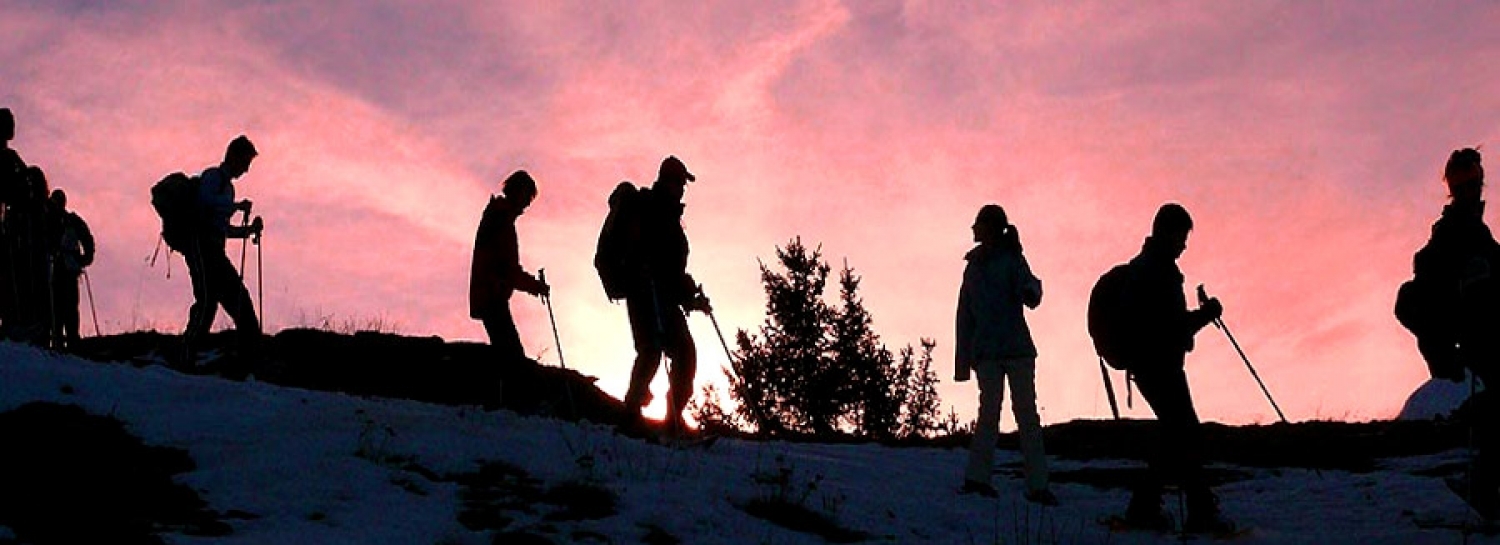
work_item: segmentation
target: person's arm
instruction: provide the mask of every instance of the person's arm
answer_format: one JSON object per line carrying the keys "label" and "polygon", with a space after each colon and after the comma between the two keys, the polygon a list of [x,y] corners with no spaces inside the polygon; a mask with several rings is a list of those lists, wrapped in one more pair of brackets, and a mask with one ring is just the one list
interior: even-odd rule
{"label": "person's arm", "polygon": [[76,221],[76,229],[82,249],[82,254],[79,264],[80,267],[86,267],[92,264],[95,254],[95,240],[86,222],[80,217],[75,214],[71,217]]}
{"label": "person's arm", "polygon": [[955,382],[963,382],[969,380],[971,371],[974,367],[973,354],[973,336],[975,324],[971,309],[973,303],[972,288],[970,280],[970,269],[975,266],[971,262],[966,268],[958,299],[956,315],[955,354]]}
{"label": "person's arm", "polygon": [[1028,308],[1035,309],[1040,305],[1042,298],[1042,285],[1040,279],[1035,276],[1024,256],[1018,255],[1019,268],[1017,278],[1019,282],[1018,292],[1019,300]]}

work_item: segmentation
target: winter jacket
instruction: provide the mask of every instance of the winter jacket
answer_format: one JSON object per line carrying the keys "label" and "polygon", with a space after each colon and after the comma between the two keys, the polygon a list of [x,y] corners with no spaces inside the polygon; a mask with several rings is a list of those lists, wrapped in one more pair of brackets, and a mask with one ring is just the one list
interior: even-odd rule
{"label": "winter jacket", "polygon": [[14,149],[7,148],[0,148],[0,210],[8,205],[20,202],[25,197],[25,173],[26,165]]}
{"label": "winter jacket", "polygon": [[1194,335],[1211,321],[1203,310],[1188,310],[1186,298],[1183,290],[1184,278],[1173,255],[1153,239],[1149,237],[1143,245],[1141,253],[1131,260],[1132,273],[1131,288],[1127,298],[1134,321],[1134,356],[1140,360],[1129,364],[1136,374],[1148,373],[1155,369],[1180,370],[1185,366],[1185,355],[1194,348]]}
{"label": "winter jacket", "polygon": [[642,293],[654,289],[659,302],[666,305],[680,306],[688,302],[694,294],[696,287],[692,278],[686,272],[689,250],[689,244],[682,222],[685,204],[662,198],[651,189],[641,189],[638,196],[641,209],[638,238],[633,242],[627,258],[627,267],[639,271],[639,276],[649,281],[647,286],[636,286],[635,292]]}
{"label": "winter jacket", "polygon": [[1449,346],[1456,340],[1471,365],[1477,359],[1493,360],[1500,355],[1500,306],[1500,288],[1497,284],[1496,267],[1500,267],[1500,245],[1483,222],[1484,202],[1476,202],[1471,204],[1455,203],[1445,206],[1442,215],[1433,226],[1430,240],[1414,257],[1415,280],[1431,285],[1454,301],[1441,328],[1447,331],[1434,332],[1449,338]]}
{"label": "winter jacket", "polygon": [[471,318],[482,319],[499,307],[507,305],[514,291],[518,289],[529,292],[541,291],[542,283],[522,269],[519,259],[518,237],[515,223],[520,214],[510,202],[502,196],[493,196],[483,213],[476,235],[472,262],[469,294]]}
{"label": "winter jacket", "polygon": [[54,269],[57,274],[78,275],[93,262],[95,251],[95,240],[86,222],[74,212],[64,210],[56,218],[52,238],[55,242],[56,259]]}
{"label": "winter jacket", "polygon": [[965,257],[967,261],[959,296],[956,335],[956,378],[965,381],[977,362],[1014,358],[1035,358],[1037,353],[1021,306],[1036,308],[1040,303],[1042,294],[1041,283],[1033,274],[1021,252],[983,244],[971,250]]}

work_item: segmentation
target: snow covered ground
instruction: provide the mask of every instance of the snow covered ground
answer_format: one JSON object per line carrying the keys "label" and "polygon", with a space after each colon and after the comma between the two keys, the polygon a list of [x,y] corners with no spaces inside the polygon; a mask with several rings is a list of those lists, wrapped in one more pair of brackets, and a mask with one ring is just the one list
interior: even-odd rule
{"label": "snow covered ground", "polygon": [[[1125,490],[1066,483],[1054,485],[1062,506],[1043,510],[1020,500],[1017,452],[1001,451],[1000,499],[955,494],[966,453],[960,449],[744,442],[725,438],[709,449],[673,449],[619,436],[607,428],[470,408],[349,396],[181,374],[163,368],[105,365],[0,342],[0,412],[35,401],[75,404],[94,414],[114,416],[148,444],[185,449],[198,467],[178,477],[220,513],[245,512],[255,517],[228,519],[234,533],[220,538],[166,535],[169,543],[338,544],[483,544],[540,535],[555,543],[768,543],[822,543],[825,539],[755,518],[737,506],[778,495],[832,517],[842,527],[883,543],[1147,543],[1177,540],[1173,537],[1136,533],[1110,533],[1093,521],[1124,509]],[[1235,543],[1464,543],[1458,530],[1418,528],[1411,516],[1460,517],[1466,509],[1437,478],[1420,474],[1463,459],[1461,450],[1437,455],[1391,460],[1375,473],[1237,468],[1254,476],[1218,488],[1227,514],[1254,531]],[[487,462],[502,462],[532,477],[539,491],[574,482],[613,492],[618,499],[614,514],[593,520],[554,516],[560,508],[524,495],[531,505],[494,504],[508,524],[472,529],[459,521],[476,496],[455,475],[474,474]],[[1109,460],[1075,461],[1052,459],[1054,471],[1137,466],[1137,462]],[[1500,538],[1473,535],[1469,543],[1500,542]]]}

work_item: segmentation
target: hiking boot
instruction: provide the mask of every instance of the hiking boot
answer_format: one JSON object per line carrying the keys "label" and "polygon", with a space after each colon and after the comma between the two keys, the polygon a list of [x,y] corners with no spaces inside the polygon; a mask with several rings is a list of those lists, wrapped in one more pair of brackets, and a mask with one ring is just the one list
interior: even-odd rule
{"label": "hiking boot", "polygon": [[1174,520],[1170,513],[1164,509],[1161,496],[1137,493],[1132,496],[1124,517],[1125,524],[1133,528],[1163,532],[1170,532],[1174,526]]}
{"label": "hiking boot", "polygon": [[1186,533],[1200,533],[1221,535],[1233,533],[1236,528],[1235,524],[1222,516],[1219,499],[1216,495],[1206,489],[1198,491],[1189,491],[1187,509],[1188,513],[1182,529]]}
{"label": "hiking boot", "polygon": [[1023,497],[1028,501],[1037,504],[1050,507],[1059,505],[1059,500],[1050,490],[1046,489],[1027,491]]}
{"label": "hiking boot", "polygon": [[998,491],[992,485],[983,482],[966,479],[959,492],[962,495],[976,494],[983,497],[992,498],[998,497]]}

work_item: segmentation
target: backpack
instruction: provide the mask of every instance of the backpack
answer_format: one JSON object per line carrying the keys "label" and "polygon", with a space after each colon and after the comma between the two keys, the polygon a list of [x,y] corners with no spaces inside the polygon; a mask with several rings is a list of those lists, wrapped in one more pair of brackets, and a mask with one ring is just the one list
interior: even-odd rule
{"label": "backpack", "polygon": [[151,189],[151,203],[162,223],[162,237],[171,247],[184,236],[191,234],[200,219],[198,202],[199,178],[195,176],[191,177],[179,171],[171,173],[153,185]]}
{"label": "backpack", "polygon": [[1439,284],[1429,280],[1413,278],[1404,282],[1398,289],[1393,312],[1399,323],[1416,337],[1419,350],[1433,377],[1462,376],[1462,364],[1458,357],[1455,316],[1459,306],[1457,289],[1443,289]]}
{"label": "backpack", "polygon": [[1130,293],[1133,274],[1129,262],[1115,266],[1101,276],[1091,291],[1087,311],[1087,326],[1097,354],[1113,369],[1129,371],[1129,363],[1136,351],[1135,324],[1130,312]]}
{"label": "backpack", "polygon": [[639,232],[640,200],[644,194],[629,181],[621,181],[609,196],[609,212],[600,231],[594,259],[594,264],[608,299],[612,301],[624,299],[631,283],[631,258],[634,244]]}

